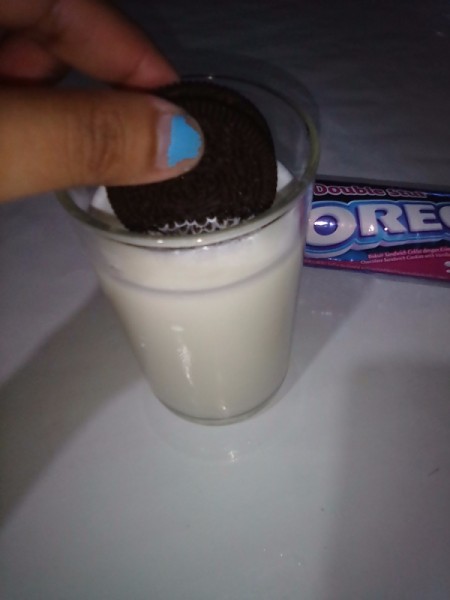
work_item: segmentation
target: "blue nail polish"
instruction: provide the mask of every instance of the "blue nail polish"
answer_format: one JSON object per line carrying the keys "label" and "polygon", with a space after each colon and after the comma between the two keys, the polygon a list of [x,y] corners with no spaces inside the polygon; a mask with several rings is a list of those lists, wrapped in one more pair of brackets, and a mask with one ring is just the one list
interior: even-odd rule
{"label": "blue nail polish", "polygon": [[177,115],[172,118],[171,126],[170,143],[168,150],[168,166],[173,167],[183,160],[195,158],[199,155],[202,142],[201,137],[197,131],[189,124],[183,115]]}

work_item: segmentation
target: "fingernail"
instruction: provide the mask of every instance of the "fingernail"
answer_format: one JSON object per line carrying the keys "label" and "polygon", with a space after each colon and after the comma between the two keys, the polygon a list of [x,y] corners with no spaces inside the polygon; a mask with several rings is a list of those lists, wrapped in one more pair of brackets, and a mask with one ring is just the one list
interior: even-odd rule
{"label": "fingernail", "polygon": [[175,115],[171,121],[171,126],[170,141],[167,154],[168,164],[170,168],[174,167],[179,163],[187,159],[195,159],[199,157],[202,144],[202,139],[200,133],[194,126],[193,122],[189,123],[188,118],[183,115]]}
{"label": "fingernail", "polygon": [[203,137],[198,123],[191,117],[185,114],[166,114],[161,117],[160,126],[160,142],[158,150],[158,166],[161,170],[170,169],[181,173],[189,170],[199,162],[203,152]]}

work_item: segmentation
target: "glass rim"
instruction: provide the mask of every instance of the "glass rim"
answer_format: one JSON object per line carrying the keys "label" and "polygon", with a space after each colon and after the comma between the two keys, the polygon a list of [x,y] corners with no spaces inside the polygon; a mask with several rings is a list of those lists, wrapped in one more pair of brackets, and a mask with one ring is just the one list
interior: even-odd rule
{"label": "glass rim", "polygon": [[306,129],[309,146],[306,164],[300,178],[290,172],[292,178],[276,195],[277,199],[270,208],[253,218],[221,230],[204,232],[197,234],[138,233],[118,228],[99,219],[79,207],[70,195],[67,190],[60,190],[55,193],[59,202],[68,213],[78,221],[92,229],[96,230],[99,234],[119,242],[135,246],[143,246],[157,248],[181,248],[203,246],[241,237],[251,232],[262,228],[282,216],[295,202],[298,197],[306,193],[308,188],[314,181],[319,159],[319,140],[316,127],[312,119],[301,107],[297,106],[286,96],[263,83],[247,78],[224,74],[215,73],[213,74],[192,74],[183,76],[182,80],[190,80],[195,79],[227,81],[258,88],[280,100],[294,111],[303,123]]}

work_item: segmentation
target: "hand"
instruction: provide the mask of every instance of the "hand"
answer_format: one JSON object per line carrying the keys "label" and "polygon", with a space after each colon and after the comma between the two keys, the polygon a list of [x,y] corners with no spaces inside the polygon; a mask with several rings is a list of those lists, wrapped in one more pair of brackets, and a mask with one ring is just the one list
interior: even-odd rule
{"label": "hand", "polygon": [[[177,80],[176,72],[139,30],[102,0],[0,0],[0,25],[6,29],[2,38],[0,33],[0,201],[44,191],[78,185],[112,185],[146,183],[176,176],[194,166],[201,157],[202,141],[197,123],[173,105],[139,90],[148,90]],[[61,76],[70,66],[104,82],[120,86],[120,90],[75,90],[52,88],[49,84]],[[169,147],[177,159],[174,165],[169,160]]]}

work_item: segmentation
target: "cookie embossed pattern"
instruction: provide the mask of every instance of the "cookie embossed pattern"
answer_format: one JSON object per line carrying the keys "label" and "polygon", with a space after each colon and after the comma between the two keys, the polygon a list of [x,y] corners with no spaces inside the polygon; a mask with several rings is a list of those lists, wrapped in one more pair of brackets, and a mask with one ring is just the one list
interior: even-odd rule
{"label": "cookie embossed pattern", "polygon": [[410,276],[450,281],[450,192],[426,191],[379,185],[364,185],[352,183],[317,182],[314,187],[313,203],[310,215],[304,264]]}

